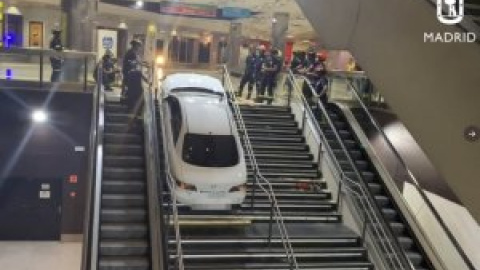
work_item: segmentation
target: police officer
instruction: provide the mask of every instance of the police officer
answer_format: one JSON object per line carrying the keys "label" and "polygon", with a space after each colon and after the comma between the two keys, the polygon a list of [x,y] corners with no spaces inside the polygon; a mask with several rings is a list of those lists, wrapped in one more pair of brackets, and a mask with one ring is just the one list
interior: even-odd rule
{"label": "police officer", "polygon": [[265,53],[265,57],[263,61],[262,68],[262,79],[260,89],[260,98],[263,98],[265,94],[265,90],[267,90],[268,94],[268,104],[271,104],[273,100],[273,89],[275,81],[275,77],[277,73],[278,68],[278,64],[277,60],[273,57],[270,51],[266,50]]}
{"label": "police officer", "polygon": [[261,45],[257,47],[257,57],[258,59],[256,69],[256,81],[257,97],[259,94],[259,92],[261,88],[261,85],[263,76],[262,67],[265,57],[266,47],[263,45]]}
{"label": "police officer", "polygon": [[246,57],[245,64],[245,70],[240,83],[238,93],[237,91],[237,96],[242,96],[242,93],[245,86],[248,82],[248,90],[247,99],[250,99],[256,79],[258,72],[258,66],[260,61],[260,57],[259,56],[254,48],[255,47],[250,47],[250,54]]}
{"label": "police officer", "polygon": [[272,53],[272,56],[276,64],[277,69],[276,70],[274,76],[273,89],[276,89],[278,82],[280,78],[280,74],[282,70],[283,64],[283,59],[281,55],[280,56],[280,52],[278,49],[274,48],[271,53]]}
{"label": "police officer", "polygon": [[105,90],[107,91],[111,91],[113,90],[111,86],[112,84],[115,80],[115,74],[117,71],[115,67],[115,61],[113,57],[113,53],[109,50],[106,50],[105,54],[103,55],[101,63],[96,67],[94,72],[95,80],[97,80],[98,74],[98,69],[101,68],[102,72],[102,76],[101,80]]}
{"label": "police officer", "polygon": [[131,47],[126,53],[123,59],[123,65],[122,69],[123,73],[124,91],[125,101],[131,113],[135,115],[139,114],[141,109],[142,101],[142,95],[143,91],[142,84],[141,61],[140,54],[142,43],[140,40],[135,39],[130,42]]}
{"label": "police officer", "polygon": [[[54,55],[50,57],[50,60],[52,69],[51,78],[51,82],[57,82],[59,81],[61,76],[61,72],[64,60],[61,55]],[[53,30],[52,32],[53,36],[50,42],[50,49],[60,52],[63,51],[64,48],[62,44],[60,34],[61,36],[61,31],[59,30]]]}
{"label": "police officer", "polygon": [[[307,67],[305,74],[310,83],[313,87],[316,94],[320,95],[320,99],[324,102],[328,101],[327,100],[327,96],[325,90],[328,83],[326,75],[327,75],[327,69],[325,63],[327,57],[326,53],[322,51],[315,55],[313,62]],[[311,97],[311,92],[309,88],[310,96],[307,97]]]}

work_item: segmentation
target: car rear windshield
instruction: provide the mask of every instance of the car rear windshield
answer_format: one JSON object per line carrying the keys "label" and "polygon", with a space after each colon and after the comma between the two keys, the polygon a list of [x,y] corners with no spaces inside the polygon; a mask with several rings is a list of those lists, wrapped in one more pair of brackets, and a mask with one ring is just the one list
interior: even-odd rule
{"label": "car rear windshield", "polygon": [[229,167],[237,165],[239,162],[239,155],[236,142],[234,136],[230,135],[214,135],[192,134],[190,133],[185,135],[183,149],[183,160],[188,163],[193,165],[205,167]]}

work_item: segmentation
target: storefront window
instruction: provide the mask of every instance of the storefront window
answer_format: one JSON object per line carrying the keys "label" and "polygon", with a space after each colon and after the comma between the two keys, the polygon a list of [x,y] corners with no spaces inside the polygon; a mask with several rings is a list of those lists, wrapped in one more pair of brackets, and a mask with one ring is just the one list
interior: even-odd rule
{"label": "storefront window", "polygon": [[195,39],[191,38],[179,37],[173,37],[172,42],[170,47],[169,45],[169,58],[172,62],[187,63],[192,63],[193,61],[193,51]]}
{"label": "storefront window", "polygon": [[207,43],[201,42],[199,45],[198,62],[201,63],[209,63],[210,61],[210,57],[211,43],[209,42]]}

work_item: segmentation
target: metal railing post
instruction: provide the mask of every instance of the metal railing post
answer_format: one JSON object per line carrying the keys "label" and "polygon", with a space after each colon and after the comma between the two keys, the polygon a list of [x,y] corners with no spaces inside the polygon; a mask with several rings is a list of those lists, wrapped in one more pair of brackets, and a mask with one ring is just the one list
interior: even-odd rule
{"label": "metal railing post", "polygon": [[86,55],[84,58],[84,82],[83,86],[84,88],[84,92],[88,91],[87,90],[87,85],[88,69],[88,59]]}
{"label": "metal railing post", "polygon": [[43,52],[40,52],[40,59],[39,63],[40,67],[39,74],[40,86],[41,90],[43,88],[44,70],[43,72],[44,61],[43,56]]}
{"label": "metal railing post", "polygon": [[271,245],[272,238],[273,222],[273,218],[274,204],[273,199],[271,203],[270,214],[269,230],[268,237],[268,246],[270,249]]}

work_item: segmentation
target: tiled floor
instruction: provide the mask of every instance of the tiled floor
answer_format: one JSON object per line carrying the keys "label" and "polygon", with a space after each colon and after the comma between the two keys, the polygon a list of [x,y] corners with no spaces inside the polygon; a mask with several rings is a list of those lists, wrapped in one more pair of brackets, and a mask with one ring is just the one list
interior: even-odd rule
{"label": "tiled floor", "polygon": [[0,241],[0,269],[5,270],[79,270],[80,268],[82,252],[82,244],[70,242],[63,243],[57,242],[38,242],[20,241],[16,242],[4,241]]}

